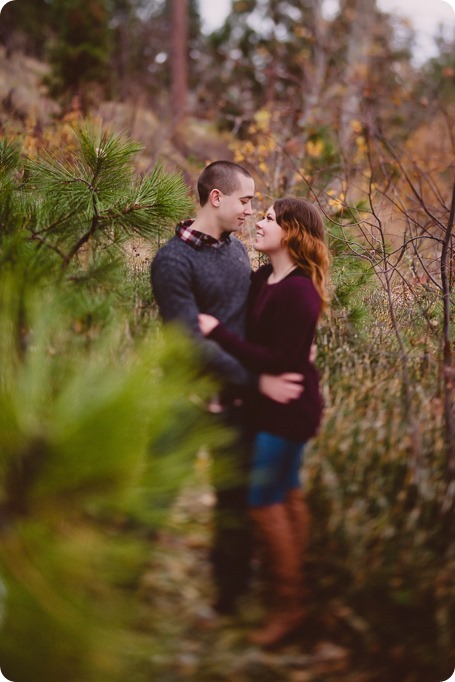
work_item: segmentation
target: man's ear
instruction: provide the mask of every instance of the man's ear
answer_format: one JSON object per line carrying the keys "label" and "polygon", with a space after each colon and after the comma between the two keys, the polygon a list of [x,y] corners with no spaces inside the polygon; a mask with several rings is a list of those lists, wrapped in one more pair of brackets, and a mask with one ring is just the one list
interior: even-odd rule
{"label": "man's ear", "polygon": [[220,190],[216,189],[213,189],[210,193],[209,198],[211,205],[215,207],[219,207],[220,204],[221,194]]}

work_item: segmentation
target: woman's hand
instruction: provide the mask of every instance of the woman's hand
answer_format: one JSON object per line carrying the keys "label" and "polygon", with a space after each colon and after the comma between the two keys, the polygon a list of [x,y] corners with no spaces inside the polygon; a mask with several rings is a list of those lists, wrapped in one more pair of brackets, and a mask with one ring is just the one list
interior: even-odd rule
{"label": "woman's hand", "polygon": [[259,391],[267,397],[281,404],[286,404],[300,397],[304,390],[304,375],[297,373],[286,373],[279,375],[272,375],[262,374],[259,378]]}
{"label": "woman's hand", "polygon": [[206,314],[199,314],[198,317],[199,325],[201,333],[205,336],[209,335],[213,330],[219,323],[218,319],[210,315]]}

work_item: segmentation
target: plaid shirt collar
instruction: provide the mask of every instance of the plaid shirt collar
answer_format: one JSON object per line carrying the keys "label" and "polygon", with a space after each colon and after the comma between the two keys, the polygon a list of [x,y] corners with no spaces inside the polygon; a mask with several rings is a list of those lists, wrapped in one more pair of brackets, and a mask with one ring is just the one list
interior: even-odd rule
{"label": "plaid shirt collar", "polygon": [[206,246],[213,248],[220,248],[225,243],[230,241],[230,234],[226,232],[222,234],[219,240],[207,234],[191,228],[194,221],[193,219],[188,219],[190,220],[183,221],[178,224],[176,228],[176,235],[185,242],[194,248],[199,250]]}

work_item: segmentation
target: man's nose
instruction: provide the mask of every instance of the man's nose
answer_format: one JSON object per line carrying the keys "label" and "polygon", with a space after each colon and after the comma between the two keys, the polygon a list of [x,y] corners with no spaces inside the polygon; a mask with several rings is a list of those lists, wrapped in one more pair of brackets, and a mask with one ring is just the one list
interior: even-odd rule
{"label": "man's nose", "polygon": [[252,215],[253,211],[252,209],[251,202],[248,202],[245,206],[244,211],[245,215]]}

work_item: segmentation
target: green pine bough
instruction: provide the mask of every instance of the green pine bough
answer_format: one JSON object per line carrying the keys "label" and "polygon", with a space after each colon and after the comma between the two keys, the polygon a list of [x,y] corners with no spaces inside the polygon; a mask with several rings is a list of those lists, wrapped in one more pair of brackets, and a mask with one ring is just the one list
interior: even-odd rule
{"label": "green pine bough", "polygon": [[129,265],[121,247],[132,236],[150,239],[187,212],[189,203],[182,178],[158,166],[148,175],[139,179],[132,165],[138,146],[120,136],[87,126],[75,130],[74,147],[57,149],[38,159],[24,159],[19,146],[5,139],[0,142],[0,666],[3,674],[16,682],[69,680],[91,682],[133,679],[149,679],[153,674],[150,661],[154,651],[162,649],[155,621],[161,614],[149,614],[147,627],[141,624],[137,589],[153,548],[153,535],[164,524],[182,483],[194,474],[194,457],[200,448],[229,438],[206,423],[201,405],[213,387],[201,380],[192,345],[176,331],[158,329],[150,314],[141,334],[135,335],[129,314],[136,294],[125,281]]}

